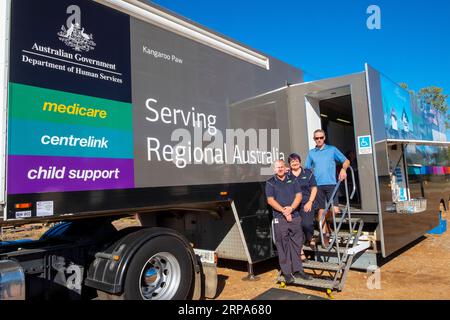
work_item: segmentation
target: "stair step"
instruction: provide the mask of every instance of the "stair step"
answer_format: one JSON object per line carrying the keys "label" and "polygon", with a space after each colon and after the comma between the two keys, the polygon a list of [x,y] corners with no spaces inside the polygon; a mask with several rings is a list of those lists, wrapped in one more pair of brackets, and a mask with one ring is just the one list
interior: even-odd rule
{"label": "stair step", "polygon": [[[357,232],[354,231],[352,235],[348,230],[345,231],[339,231],[338,234],[339,237],[347,237],[351,235],[356,236]],[[314,236],[316,239],[320,239],[320,233],[318,231],[314,231]],[[332,232],[332,236],[334,236],[334,232]]]}
{"label": "stair step", "polygon": [[[344,238],[348,238],[350,236],[356,236],[357,233],[351,233],[347,231],[342,231],[338,232],[338,237]],[[334,236],[334,234],[333,232],[331,236]]]}
{"label": "stair step", "polygon": [[[354,225],[355,222],[358,222],[362,219],[358,218],[352,218],[351,221]],[[343,218],[338,217],[335,219],[337,224],[340,223],[340,222],[342,219]],[[344,220],[343,223],[348,223],[348,219],[349,221],[348,217],[347,217],[342,220]],[[330,221],[332,221],[331,219]]]}
{"label": "stair step", "polygon": [[[341,242],[347,242],[349,239],[351,244],[356,237],[357,235],[356,233],[350,234],[352,233],[340,233],[342,232],[338,233],[338,238],[340,238]],[[370,239],[368,235],[362,234],[359,237],[359,241],[370,241]],[[333,234],[332,237],[334,236]]]}
{"label": "stair step", "polygon": [[[325,249],[319,244],[316,245],[316,250],[313,250],[311,247],[307,246],[303,246],[303,250],[308,251],[318,252],[322,252],[337,253],[336,247],[334,247],[328,251]],[[341,247],[340,246],[339,251],[341,254],[346,253],[346,251],[345,247]]]}
{"label": "stair step", "polygon": [[334,282],[333,280],[321,279],[306,280],[300,279],[296,279],[294,283],[298,285],[313,287],[315,287],[327,289],[334,289]]}
{"label": "stair step", "polygon": [[[333,280],[315,278],[311,280],[295,279],[294,283],[297,285],[312,287],[327,289],[333,289],[335,288]],[[284,282],[285,280],[283,276],[279,276],[277,279],[278,282]]]}
{"label": "stair step", "polygon": [[306,261],[308,262],[303,262],[303,267],[308,269],[321,270],[334,271],[338,271],[343,269],[344,265],[343,263],[340,264],[327,262],[313,261]]}

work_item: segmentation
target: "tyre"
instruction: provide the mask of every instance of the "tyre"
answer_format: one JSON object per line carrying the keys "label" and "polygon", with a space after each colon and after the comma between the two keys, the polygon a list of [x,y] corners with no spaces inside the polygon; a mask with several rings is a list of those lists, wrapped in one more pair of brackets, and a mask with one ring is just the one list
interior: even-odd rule
{"label": "tyre", "polygon": [[150,240],[141,247],[136,253],[132,259],[127,271],[125,278],[124,291],[122,298],[126,300],[181,300],[186,299],[190,291],[193,275],[193,267],[190,254],[182,241],[175,237],[171,236],[160,236]]}

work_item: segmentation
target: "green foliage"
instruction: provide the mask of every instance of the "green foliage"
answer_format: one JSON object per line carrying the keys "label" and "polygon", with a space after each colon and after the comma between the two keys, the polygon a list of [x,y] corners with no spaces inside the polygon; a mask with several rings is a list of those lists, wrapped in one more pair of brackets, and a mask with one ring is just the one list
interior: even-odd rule
{"label": "green foliage", "polygon": [[[443,93],[443,89],[439,87],[433,86],[428,86],[430,87],[423,88],[419,90],[418,97],[421,101],[431,106],[436,110],[443,114],[443,115],[447,115],[445,124],[447,129],[450,129],[450,121],[449,106],[447,102],[449,95]],[[415,95],[414,91],[409,89],[407,83],[401,83],[399,84],[403,89],[408,90],[409,94]]]}
{"label": "green foliage", "polygon": [[405,83],[400,83],[399,85],[404,89],[408,91],[411,95],[415,95],[414,91],[408,88],[408,85]]}
{"label": "green foliage", "polygon": [[419,92],[419,98],[423,100],[426,103],[432,106],[438,111],[444,114],[448,112],[449,107],[447,103],[447,99],[449,96],[445,94],[443,94],[443,89],[438,87],[432,86],[426,88],[422,88]]}
{"label": "green foliage", "polygon": [[447,101],[449,96],[443,93],[443,89],[435,86],[431,86],[426,88],[422,88],[419,92],[419,98],[426,103],[430,105],[435,109],[441,113],[447,116],[446,118],[445,125],[447,129],[450,129],[450,114],[448,114],[449,107]]}

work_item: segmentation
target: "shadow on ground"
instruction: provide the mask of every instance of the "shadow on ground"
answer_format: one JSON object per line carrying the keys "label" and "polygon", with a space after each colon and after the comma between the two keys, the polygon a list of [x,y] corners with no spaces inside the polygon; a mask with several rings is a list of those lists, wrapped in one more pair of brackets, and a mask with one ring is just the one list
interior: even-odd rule
{"label": "shadow on ground", "polygon": [[400,249],[394,253],[385,258],[384,258],[380,255],[378,259],[378,266],[381,267],[386,264],[390,262],[394,259],[398,257],[414,247],[422,242],[428,238],[425,236],[421,236],[421,237],[410,243],[404,247]]}

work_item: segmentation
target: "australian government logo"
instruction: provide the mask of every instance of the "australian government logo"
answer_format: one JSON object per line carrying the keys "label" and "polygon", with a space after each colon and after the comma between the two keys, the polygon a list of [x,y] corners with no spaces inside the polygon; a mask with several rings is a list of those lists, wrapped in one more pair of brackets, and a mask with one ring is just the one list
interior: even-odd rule
{"label": "australian government logo", "polygon": [[122,75],[117,69],[116,64],[84,56],[82,53],[93,52],[96,47],[93,34],[88,32],[82,24],[80,7],[76,5],[71,5],[67,7],[66,13],[69,15],[66,21],[66,26],[62,25],[60,30],[57,34],[58,38],[67,46],[74,50],[58,48],[53,48],[47,45],[41,43],[35,42],[29,50],[22,50],[22,62],[31,64],[34,67],[39,67],[72,73],[83,76],[123,84]]}
{"label": "australian government logo", "polygon": [[67,29],[64,25],[61,26],[61,30],[58,34],[60,40],[70,47],[79,52],[84,51],[89,52],[87,51],[93,50],[96,44],[93,40],[93,35],[85,33],[85,28],[82,28],[81,23],[81,11],[80,6],[72,5],[67,8],[67,13],[70,14],[66,22]]}
{"label": "australian government logo", "polygon": [[68,46],[72,48],[76,51],[84,51],[89,52],[87,51],[93,50],[96,44],[93,40],[93,35],[91,34],[89,35],[84,32],[84,28],[82,28],[78,23],[74,24],[72,23],[70,27],[67,29],[63,26],[61,27],[61,31],[58,33],[59,39],[65,43]]}

